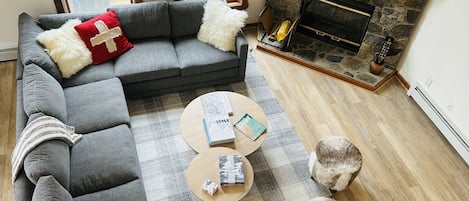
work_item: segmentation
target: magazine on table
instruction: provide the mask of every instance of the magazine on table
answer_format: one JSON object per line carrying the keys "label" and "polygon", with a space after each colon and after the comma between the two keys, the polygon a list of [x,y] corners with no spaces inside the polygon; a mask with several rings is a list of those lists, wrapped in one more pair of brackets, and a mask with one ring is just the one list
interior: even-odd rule
{"label": "magazine on table", "polygon": [[222,92],[217,92],[215,93],[211,93],[201,96],[201,102],[206,116],[213,115],[223,114],[227,114],[231,116],[233,113],[233,109],[227,94]]}
{"label": "magazine on table", "polygon": [[214,145],[231,142],[235,140],[235,135],[233,127],[229,118],[228,114],[220,114],[218,115],[211,115],[207,116],[207,115],[203,117],[203,122],[208,141],[209,145]]}
{"label": "magazine on table", "polygon": [[256,119],[250,115],[246,113],[242,118],[235,123],[234,127],[250,138],[250,139],[255,140],[261,135],[265,132],[266,128],[263,124]]}

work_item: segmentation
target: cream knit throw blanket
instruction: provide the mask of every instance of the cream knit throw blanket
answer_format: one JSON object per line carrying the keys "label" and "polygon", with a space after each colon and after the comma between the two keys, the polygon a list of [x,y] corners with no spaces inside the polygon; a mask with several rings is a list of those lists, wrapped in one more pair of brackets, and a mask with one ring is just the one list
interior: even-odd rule
{"label": "cream knit throw blanket", "polygon": [[74,127],[66,125],[59,120],[53,117],[48,116],[44,116],[38,118],[31,122],[25,127],[19,140],[16,144],[14,149],[12,153],[12,182],[14,183],[18,174],[23,166],[24,159],[28,153],[43,142],[50,140],[60,139],[67,143],[71,146],[75,144],[81,140],[82,135],[74,133]]}

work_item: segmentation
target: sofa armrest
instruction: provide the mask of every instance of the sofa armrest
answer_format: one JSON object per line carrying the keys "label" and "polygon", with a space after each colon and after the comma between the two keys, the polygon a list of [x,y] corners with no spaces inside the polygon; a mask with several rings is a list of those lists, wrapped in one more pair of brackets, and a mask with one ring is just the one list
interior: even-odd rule
{"label": "sofa armrest", "polygon": [[38,42],[36,38],[38,34],[44,32],[44,29],[37,23],[36,19],[26,13],[19,14],[18,23],[18,49],[20,56],[21,61],[24,66],[31,64],[35,64],[40,67],[56,79],[60,84],[62,81],[62,77],[61,73],[55,63],[49,55],[44,51],[44,47]]}
{"label": "sofa armrest", "polygon": [[43,176],[52,175],[64,188],[69,189],[70,179],[70,150],[68,144],[61,140],[50,140],[52,141],[47,141],[39,145],[26,155],[24,162],[24,171],[26,176],[32,183],[37,184],[39,178]]}
{"label": "sofa armrest", "polygon": [[38,181],[32,197],[32,201],[54,200],[67,201],[73,201],[73,199],[69,192],[51,175],[47,175],[49,176],[44,176],[40,177]]}
{"label": "sofa armrest", "polygon": [[31,201],[35,186],[27,177],[24,172],[25,171],[21,171],[18,175],[16,180],[14,182],[14,189],[13,187],[14,195],[14,200],[17,201]]}
{"label": "sofa armrest", "polygon": [[243,80],[245,76],[247,58],[248,50],[248,43],[246,38],[243,32],[241,30],[237,35],[235,40],[236,50],[237,55],[239,58],[239,75]]}

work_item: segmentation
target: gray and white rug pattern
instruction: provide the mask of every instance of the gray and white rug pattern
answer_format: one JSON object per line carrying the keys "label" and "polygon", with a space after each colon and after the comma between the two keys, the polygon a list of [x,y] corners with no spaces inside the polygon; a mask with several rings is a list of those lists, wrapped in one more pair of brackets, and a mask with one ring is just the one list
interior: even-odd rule
{"label": "gray and white rug pattern", "polygon": [[249,97],[259,104],[267,115],[269,134],[262,146],[256,151],[247,157],[253,167],[254,173],[254,184],[247,196],[243,200],[275,201],[279,200],[306,201],[318,196],[330,196],[329,192],[310,178],[308,171],[308,154],[288,119],[258,68],[254,59],[250,53],[248,59],[246,77],[245,81],[236,83],[165,95],[144,99],[129,101],[128,105],[131,117],[131,125],[134,135],[147,198],[150,201],[172,200],[176,201],[191,200],[199,200],[191,192],[186,181],[186,173],[189,163],[197,153],[187,145],[182,137],[179,125],[179,120],[185,106],[192,100],[202,94],[217,90],[232,91]]}

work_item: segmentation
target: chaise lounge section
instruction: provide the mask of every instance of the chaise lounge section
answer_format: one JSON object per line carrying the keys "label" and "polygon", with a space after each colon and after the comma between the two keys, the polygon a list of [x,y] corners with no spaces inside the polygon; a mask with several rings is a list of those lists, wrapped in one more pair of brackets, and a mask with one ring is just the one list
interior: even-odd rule
{"label": "chaise lounge section", "polygon": [[29,122],[43,116],[51,116],[75,128],[76,133],[82,134],[81,141],[72,146],[61,140],[53,140],[42,143],[26,155],[23,167],[14,181],[15,200],[50,200],[54,198],[61,200],[146,200],[135,144],[132,133],[126,99],[145,97],[244,80],[248,46],[246,39],[241,32],[235,38],[236,52],[225,52],[197,39],[197,33],[202,23],[205,1],[201,0],[172,2],[159,1],[109,8],[116,11],[123,31],[134,47],[118,57],[102,64],[88,66],[69,78],[63,78],[60,70],[36,39],[37,35],[47,30],[58,28],[68,20],[77,18],[86,21],[102,13],[58,14],[43,15],[36,19],[23,12],[19,17],[19,47],[17,67],[17,141],[21,137],[23,130]]}

